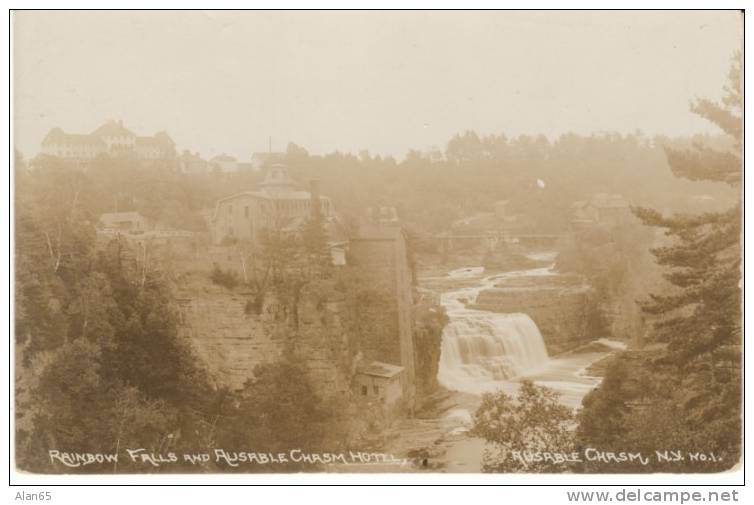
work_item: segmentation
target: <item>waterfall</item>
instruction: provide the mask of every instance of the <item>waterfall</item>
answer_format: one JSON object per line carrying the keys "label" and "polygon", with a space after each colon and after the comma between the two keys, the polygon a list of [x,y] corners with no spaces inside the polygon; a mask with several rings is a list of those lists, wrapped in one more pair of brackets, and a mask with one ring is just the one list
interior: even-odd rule
{"label": "waterfall", "polygon": [[[443,332],[438,381],[449,389],[476,393],[494,388],[495,384],[541,368],[549,363],[549,358],[542,336],[533,320],[526,314],[502,314],[466,308],[466,304],[474,301],[480,291],[493,286],[496,278],[481,279],[481,285],[447,292],[442,295],[441,302],[445,307],[450,320]],[[449,276],[454,278],[463,277],[454,272]],[[544,274],[537,270],[534,275]]]}

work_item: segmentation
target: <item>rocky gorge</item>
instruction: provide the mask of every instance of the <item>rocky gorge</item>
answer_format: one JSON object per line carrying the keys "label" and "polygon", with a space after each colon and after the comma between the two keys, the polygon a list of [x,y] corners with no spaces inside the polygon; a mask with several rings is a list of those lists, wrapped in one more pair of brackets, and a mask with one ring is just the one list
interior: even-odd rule
{"label": "rocky gorge", "polygon": [[556,355],[576,348],[594,339],[600,331],[600,315],[596,308],[595,291],[577,276],[562,274],[555,274],[546,276],[505,278],[495,283],[494,287],[482,290],[470,308],[499,313],[525,313],[535,322],[542,335],[549,355]]}

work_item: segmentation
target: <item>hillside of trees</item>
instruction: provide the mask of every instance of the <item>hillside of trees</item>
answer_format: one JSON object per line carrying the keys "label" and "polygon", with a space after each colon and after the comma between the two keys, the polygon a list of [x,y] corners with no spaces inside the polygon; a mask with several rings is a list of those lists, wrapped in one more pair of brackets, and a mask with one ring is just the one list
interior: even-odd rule
{"label": "hillside of trees", "polygon": [[[633,134],[604,133],[588,136],[565,134],[552,141],[544,137],[523,136],[508,138],[504,134],[483,136],[468,130],[449,139],[444,151],[423,152],[411,151],[400,161],[362,151],[358,155],[336,152],[323,155],[311,155],[302,147],[290,142],[283,160],[293,177],[304,189],[310,179],[320,179],[323,193],[329,196],[346,222],[355,222],[369,206],[394,206],[407,227],[419,234],[445,231],[457,219],[492,210],[495,201],[508,200],[508,213],[520,215],[521,226],[536,231],[561,231],[568,228],[572,203],[578,200],[588,200],[596,193],[621,194],[635,204],[670,211],[695,211],[701,205],[710,210],[719,210],[728,206],[737,196],[727,185],[708,180],[692,182],[674,177],[665,155],[666,148],[682,149],[697,145],[720,149],[731,145],[725,137],[699,136],[692,139],[643,136],[639,131]],[[102,157],[94,161],[86,172],[92,195],[87,205],[94,215],[106,212],[137,210],[147,217],[166,226],[199,231],[206,226],[200,212],[213,209],[217,199],[245,190],[254,190],[264,174],[246,170],[237,173],[183,174],[178,172],[176,163],[168,161],[143,167],[128,159]],[[66,162],[56,158],[37,157],[29,164],[37,171],[56,171],[66,167]]]}
{"label": "hillside of trees", "polygon": [[316,177],[339,207],[350,214],[360,214],[365,206],[381,205],[395,206],[409,227],[419,233],[445,231],[454,220],[480,212],[491,211],[496,200],[509,200],[508,212],[520,215],[526,228],[539,231],[561,231],[568,228],[572,203],[578,200],[588,200],[598,192],[622,194],[637,204],[675,210],[690,210],[695,206],[694,195],[711,195],[719,207],[735,196],[725,185],[712,183],[693,184],[674,178],[665,160],[664,146],[687,146],[693,144],[716,145],[726,142],[721,138],[699,137],[692,139],[647,138],[639,133],[628,135],[610,133],[588,136],[566,134],[551,142],[542,136],[508,138],[504,135],[481,136],[469,130],[450,139],[444,152],[421,153],[413,150],[401,162],[363,152],[358,155],[335,153],[322,156],[311,156],[303,149],[294,145],[289,146],[287,160],[292,174],[301,181]]}
{"label": "hillside of trees", "polygon": [[[97,177],[61,167],[28,171],[18,164],[16,173],[15,230],[15,375],[16,457],[18,468],[33,472],[185,472],[234,470],[213,461],[199,464],[178,460],[165,467],[132,460],[124,454],[126,449],[141,450],[145,455],[210,453],[224,444],[270,451],[297,444],[314,451],[344,434],[334,413],[314,392],[303,363],[295,356],[286,353],[279,362],[260,367],[242,391],[230,391],[210,378],[203,363],[198,360],[188,340],[179,336],[177,308],[170,279],[157,269],[141,269],[131,247],[125,240],[96,238],[95,226],[98,198]],[[291,246],[293,259],[281,257],[271,279],[284,287],[300,289],[308,277],[276,278],[305,267],[311,276],[317,265],[323,265],[321,223],[310,224],[301,241]],[[50,449],[66,453],[121,454],[117,462],[63,468],[49,456]],[[271,471],[269,466],[245,466],[242,471]],[[302,468],[292,463],[273,469],[297,470]]]}

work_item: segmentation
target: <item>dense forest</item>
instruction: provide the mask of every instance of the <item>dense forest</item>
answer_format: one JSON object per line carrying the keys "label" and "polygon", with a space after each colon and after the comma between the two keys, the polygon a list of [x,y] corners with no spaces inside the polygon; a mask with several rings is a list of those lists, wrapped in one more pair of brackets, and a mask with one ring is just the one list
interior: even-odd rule
{"label": "dense forest", "polygon": [[[206,423],[200,414],[215,400],[205,373],[193,358],[186,343],[177,338],[175,313],[168,285],[151,274],[142,279],[122,258],[124,251],[118,245],[99,251],[95,248],[95,219],[88,202],[93,197],[87,177],[76,172],[31,173],[16,169],[15,307],[17,455],[19,467],[42,473],[54,467],[47,456],[48,449],[106,452],[127,446],[155,449],[178,440],[191,446],[207,435]],[[134,471],[122,463],[111,471]]]}

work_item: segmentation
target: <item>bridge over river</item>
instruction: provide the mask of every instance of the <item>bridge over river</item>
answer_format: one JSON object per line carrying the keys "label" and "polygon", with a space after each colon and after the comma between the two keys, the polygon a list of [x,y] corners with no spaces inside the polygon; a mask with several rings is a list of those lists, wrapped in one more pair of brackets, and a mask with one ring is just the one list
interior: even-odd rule
{"label": "bridge over river", "polygon": [[452,251],[455,245],[483,244],[486,250],[493,250],[501,243],[513,245],[552,247],[560,241],[568,237],[568,233],[540,234],[513,233],[506,231],[489,231],[477,233],[447,233],[432,235],[422,235],[415,237],[415,240],[423,242],[431,242],[440,243],[443,251]]}

